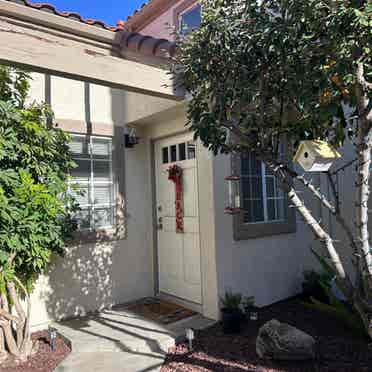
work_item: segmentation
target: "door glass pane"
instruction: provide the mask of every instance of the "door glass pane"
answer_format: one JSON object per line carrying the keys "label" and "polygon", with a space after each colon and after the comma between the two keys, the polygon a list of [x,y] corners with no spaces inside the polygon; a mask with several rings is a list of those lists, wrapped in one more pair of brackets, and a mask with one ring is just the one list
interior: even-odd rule
{"label": "door glass pane", "polygon": [[186,159],[186,145],[185,143],[181,143],[177,146],[179,146],[179,161],[182,161]]}
{"label": "door glass pane", "polygon": [[71,170],[70,172],[72,179],[73,177],[73,182],[79,183],[82,182],[88,182],[90,178],[91,172],[91,163],[89,159],[85,160],[81,159],[78,160],[74,159],[75,163],[76,163],[77,167]]}
{"label": "door glass pane", "polygon": [[194,142],[189,142],[188,141],[187,146],[188,159],[194,159],[196,154],[196,146]]}
{"label": "door glass pane", "polygon": [[176,145],[172,145],[170,148],[171,158],[171,162],[176,162],[177,160],[177,147]]}
{"label": "door glass pane", "polygon": [[168,147],[164,147],[163,149],[162,147],[162,162],[163,164],[167,164],[169,162],[169,158]]}
{"label": "door glass pane", "polygon": [[111,180],[111,165],[109,161],[93,161],[93,176],[94,182],[110,182]]}

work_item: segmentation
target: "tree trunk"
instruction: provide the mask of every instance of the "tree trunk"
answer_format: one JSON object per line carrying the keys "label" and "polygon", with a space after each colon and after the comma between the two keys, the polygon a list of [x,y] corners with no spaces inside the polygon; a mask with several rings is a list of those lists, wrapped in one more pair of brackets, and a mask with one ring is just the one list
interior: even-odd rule
{"label": "tree trunk", "polygon": [[[35,350],[34,346],[30,337],[29,323],[30,311],[30,303],[28,294],[25,288],[19,280],[15,277],[15,281],[6,282],[6,292],[0,295],[0,367],[4,362],[5,364],[8,357],[16,360],[25,361]],[[19,290],[17,290],[17,286],[24,292],[27,302],[27,310],[25,313],[20,300]]]}
{"label": "tree trunk", "polygon": [[318,240],[321,241],[328,252],[332,265],[334,268],[339,286],[342,291],[347,298],[352,298],[353,292],[353,285],[344,268],[344,266],[335,248],[331,237],[314,217],[299,197],[291,182],[288,179],[286,172],[282,169],[280,165],[275,164],[275,162],[265,161],[267,165],[278,178],[282,186],[283,190],[287,193],[289,200],[301,216],[306,224],[310,227],[313,233]]}
{"label": "tree trunk", "polygon": [[356,222],[361,259],[360,261],[362,265],[361,271],[367,285],[365,289],[370,299],[372,294],[372,258],[370,248],[368,225],[368,205],[370,190],[369,184],[370,180],[371,153],[372,135],[372,131],[369,131],[366,137],[361,133],[358,139],[358,146],[357,153],[358,161],[357,168],[356,191]]}
{"label": "tree trunk", "polygon": [[371,155],[372,141],[372,112],[370,99],[368,93],[370,88],[367,83],[364,76],[364,66],[362,62],[358,62],[356,72],[356,82],[355,87],[357,100],[358,122],[357,145],[357,160],[356,199],[356,221],[360,251],[360,258],[362,278],[365,285],[365,293],[368,300],[372,305],[372,258],[370,246],[368,227],[368,205],[370,190],[369,184],[370,180]]}

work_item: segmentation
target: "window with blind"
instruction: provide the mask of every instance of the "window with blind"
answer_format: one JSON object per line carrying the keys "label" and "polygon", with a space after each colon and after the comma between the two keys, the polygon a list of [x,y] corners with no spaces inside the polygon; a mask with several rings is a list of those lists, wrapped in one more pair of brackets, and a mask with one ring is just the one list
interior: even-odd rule
{"label": "window with blind", "polygon": [[112,156],[112,139],[107,137],[103,137],[80,135],[73,135],[70,147],[73,158],[78,167],[71,171],[71,183],[75,187],[71,187],[71,191],[79,204],[80,208],[75,217],[77,221],[79,230],[96,231],[94,230],[114,228],[115,223],[114,190]]}
{"label": "window with blind", "polygon": [[[241,204],[243,212],[233,217],[234,233],[234,240],[242,240],[286,233],[292,233],[296,231],[296,221],[294,209],[289,207],[288,199],[285,193],[281,189],[276,178],[272,172],[266,168],[265,164],[256,158],[254,154],[247,154],[243,156],[235,156],[232,160],[232,166],[237,172],[241,174]],[[284,155],[285,153],[284,149],[280,152]]]}
{"label": "window with blind", "polygon": [[252,154],[248,154],[241,158],[241,164],[242,202],[244,213],[243,219],[245,223],[256,223],[263,222],[284,221],[287,219],[287,201],[284,192],[281,190],[273,173],[265,167],[264,163],[259,160]]}

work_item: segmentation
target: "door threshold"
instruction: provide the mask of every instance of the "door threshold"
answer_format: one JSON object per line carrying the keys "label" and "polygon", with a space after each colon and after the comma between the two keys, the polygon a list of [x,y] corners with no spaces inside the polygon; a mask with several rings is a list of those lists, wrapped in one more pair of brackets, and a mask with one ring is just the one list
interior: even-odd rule
{"label": "door threshold", "polygon": [[192,302],[172,295],[161,292],[160,292],[155,296],[158,298],[171,303],[174,303],[185,308],[193,311],[197,313],[202,314],[202,305],[197,303]]}

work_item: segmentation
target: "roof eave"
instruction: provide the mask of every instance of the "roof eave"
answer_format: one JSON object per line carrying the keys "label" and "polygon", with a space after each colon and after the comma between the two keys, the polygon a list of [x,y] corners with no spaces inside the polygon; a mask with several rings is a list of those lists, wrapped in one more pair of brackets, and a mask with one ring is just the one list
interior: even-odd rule
{"label": "roof eave", "polygon": [[117,39],[117,33],[101,28],[67,18],[61,17],[51,13],[46,12],[19,4],[4,0],[0,0],[0,16],[5,16],[22,21],[31,22],[34,24],[47,27],[56,30],[70,33],[74,35],[87,38],[93,40],[110,44],[112,45]]}
{"label": "roof eave", "polygon": [[151,0],[146,4],[142,6],[142,8],[137,11],[131,16],[129,16],[125,22],[125,28],[129,31],[133,31],[138,32],[150,22],[158,17],[172,6],[180,0]]}

